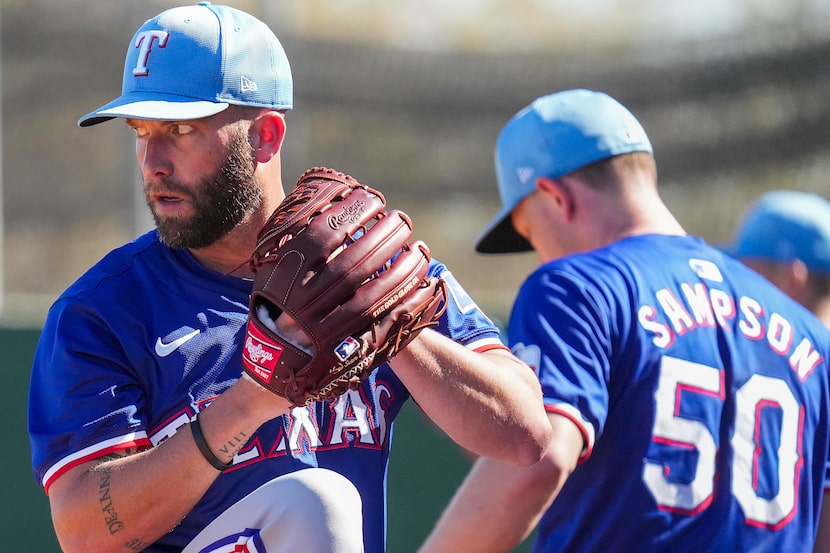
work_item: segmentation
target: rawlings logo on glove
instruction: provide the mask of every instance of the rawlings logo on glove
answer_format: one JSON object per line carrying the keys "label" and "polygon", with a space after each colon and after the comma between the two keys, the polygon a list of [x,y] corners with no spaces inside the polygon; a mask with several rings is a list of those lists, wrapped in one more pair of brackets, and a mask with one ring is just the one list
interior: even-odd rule
{"label": "rawlings logo on glove", "polygon": [[[443,310],[445,295],[443,280],[428,276],[430,251],[422,241],[409,242],[413,229],[409,216],[397,210],[387,211],[384,195],[337,171],[318,167],[305,172],[260,233],[250,264],[255,275],[243,359],[243,370],[256,381],[297,406],[314,401],[332,399],[361,383],[376,367],[393,357],[425,327],[435,325]],[[280,334],[275,321],[283,313],[304,333],[303,341]]]}

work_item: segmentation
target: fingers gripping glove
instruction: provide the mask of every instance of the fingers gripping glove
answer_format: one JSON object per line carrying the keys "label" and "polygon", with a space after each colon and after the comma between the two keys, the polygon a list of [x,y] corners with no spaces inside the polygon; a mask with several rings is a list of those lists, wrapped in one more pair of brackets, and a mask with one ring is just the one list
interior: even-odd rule
{"label": "fingers gripping glove", "polygon": [[[375,368],[394,356],[426,327],[435,324],[442,313],[446,294],[442,280],[427,277],[431,253],[422,241],[408,242],[412,234],[412,222],[402,211],[387,211],[384,195],[341,173],[325,168],[314,168],[306,171],[260,232],[250,263],[254,278],[243,358],[244,373],[297,407],[318,400],[333,399],[350,388],[355,389]],[[274,320],[284,312],[303,330],[310,345],[305,347],[278,333]]]}

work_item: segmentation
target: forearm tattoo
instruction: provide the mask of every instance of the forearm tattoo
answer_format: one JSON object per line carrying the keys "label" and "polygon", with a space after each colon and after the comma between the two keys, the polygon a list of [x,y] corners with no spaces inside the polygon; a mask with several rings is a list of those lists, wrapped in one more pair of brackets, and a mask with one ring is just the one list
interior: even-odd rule
{"label": "forearm tattoo", "polygon": [[232,456],[246,443],[248,436],[244,432],[240,432],[239,434],[218,448],[218,451],[228,456],[234,457]]}
{"label": "forearm tattoo", "polygon": [[121,531],[125,528],[125,524],[120,520],[113,504],[110,491],[111,481],[111,470],[107,467],[100,467],[95,471],[100,473],[100,480],[98,489],[99,495],[99,501],[105,522],[111,535],[114,535]]}
{"label": "forearm tattoo", "polygon": [[[99,502],[101,506],[101,510],[104,516],[104,521],[111,535],[114,535],[122,531],[126,528],[126,524],[120,519],[115,509],[111,495],[111,479],[112,467],[105,463],[108,461],[124,458],[136,454],[143,450],[138,448],[129,448],[121,451],[111,453],[101,458],[103,462],[94,469],[100,476],[98,491]],[[151,544],[136,538],[132,538],[124,543],[124,546],[131,551],[141,551],[147,548]]]}

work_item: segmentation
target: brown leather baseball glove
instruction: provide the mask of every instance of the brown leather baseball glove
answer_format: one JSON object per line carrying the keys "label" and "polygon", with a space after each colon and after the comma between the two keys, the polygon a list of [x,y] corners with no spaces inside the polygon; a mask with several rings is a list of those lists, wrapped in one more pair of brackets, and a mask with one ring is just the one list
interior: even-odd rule
{"label": "brown leather baseball glove", "polygon": [[[306,171],[261,231],[249,265],[255,274],[243,358],[244,372],[264,386],[298,406],[314,401],[336,398],[350,388],[354,389],[378,366],[394,356],[424,328],[436,324],[444,309],[445,291],[442,280],[427,276],[430,259],[429,248],[421,241],[410,242],[413,226],[408,216],[399,210],[387,211],[384,195],[346,175],[327,168],[314,168]],[[299,342],[280,335],[274,322],[282,312],[290,316],[306,335]]]}

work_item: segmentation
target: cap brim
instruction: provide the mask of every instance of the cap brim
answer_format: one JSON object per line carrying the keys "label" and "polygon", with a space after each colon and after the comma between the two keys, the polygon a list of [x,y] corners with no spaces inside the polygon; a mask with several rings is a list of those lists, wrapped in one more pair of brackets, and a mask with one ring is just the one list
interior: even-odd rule
{"label": "cap brim", "polygon": [[511,220],[510,215],[512,211],[512,207],[508,208],[502,208],[493,218],[478,237],[475,243],[475,250],[480,253],[514,253],[530,251],[533,249],[531,245],[526,239],[516,232]]}
{"label": "cap brim", "polygon": [[92,126],[118,117],[151,120],[174,121],[181,121],[198,119],[214,115],[228,108],[229,103],[200,100],[194,100],[190,98],[168,97],[160,98],[157,94],[152,98],[148,98],[148,94],[123,96],[80,118],[77,123],[81,127]]}

